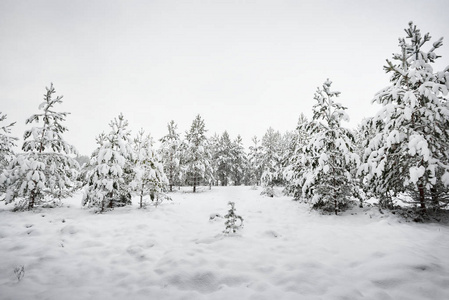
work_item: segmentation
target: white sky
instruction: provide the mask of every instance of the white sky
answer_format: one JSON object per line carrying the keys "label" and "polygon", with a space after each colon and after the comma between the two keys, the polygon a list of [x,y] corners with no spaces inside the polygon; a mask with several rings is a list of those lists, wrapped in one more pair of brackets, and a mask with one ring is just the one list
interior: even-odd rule
{"label": "white sky", "polygon": [[351,122],[346,126],[354,127],[365,117],[372,116],[378,109],[370,103],[376,92],[389,84],[389,76],[382,71],[385,60],[398,50],[398,37],[404,37],[404,30],[411,19],[424,32],[430,32],[434,40],[444,35],[446,44],[437,53],[443,56],[435,69],[440,70],[449,64],[449,5],[449,1],[384,1],[161,1],[42,1],[0,0],[0,110],[8,115],[8,122],[17,121],[12,134],[22,138],[27,118],[38,111],[46,86],[53,82],[58,95],[64,95],[64,103],[56,110],[71,112],[65,124],[70,130],[65,135],[66,140],[77,147],[81,154],[90,155],[95,148],[95,135],[109,130],[108,123],[122,111],[135,134],[141,127],[158,139],[167,133],[166,124],[173,119],[182,133],[189,128],[194,117],[199,113],[204,118],[209,135],[227,130],[233,139],[240,133],[248,146],[253,135],[261,137],[270,126],[282,132],[294,129],[301,111],[310,117],[314,92],[328,77],[332,80],[334,89],[342,92],[339,101],[347,107]]}

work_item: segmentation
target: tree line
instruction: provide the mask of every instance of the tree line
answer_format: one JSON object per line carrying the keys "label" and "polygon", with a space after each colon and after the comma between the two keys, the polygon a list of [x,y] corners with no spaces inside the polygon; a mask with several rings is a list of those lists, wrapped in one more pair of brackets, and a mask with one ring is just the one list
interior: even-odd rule
{"label": "tree line", "polygon": [[[52,84],[47,88],[38,113],[26,120],[26,124],[42,123],[24,132],[23,154],[12,151],[17,139],[9,135],[13,123],[0,127],[1,192],[6,203],[14,202],[18,209],[31,209],[37,205],[53,205],[83,186],[84,191],[82,200],[85,207],[98,207],[100,211],[129,204],[133,193],[140,195],[140,207],[144,205],[144,198],[148,197],[155,203],[169,198],[167,193],[180,186],[190,185],[195,193],[199,185],[263,185],[265,194],[273,197],[275,186],[283,186],[285,193],[308,203],[315,208],[337,213],[346,209],[356,198],[362,203],[365,198],[376,197],[380,208],[393,208],[395,196],[408,194],[423,214],[430,208],[440,209],[448,206],[449,164],[449,66],[442,71],[433,71],[433,63],[440,57],[435,51],[442,46],[442,38],[430,44],[431,34],[423,34],[411,21],[405,30],[406,36],[399,39],[400,51],[387,60],[383,70],[390,75],[390,84],[375,95],[372,102],[381,104],[381,109],[372,117],[366,119],[354,130],[343,127],[342,122],[349,119],[345,106],[335,100],[342,94],[333,89],[331,80],[327,79],[315,92],[312,120],[308,120],[302,113],[299,117],[297,128],[283,134],[269,127],[261,141],[255,136],[247,152],[244,147],[240,135],[233,139],[225,132],[208,137],[205,122],[200,114],[194,119],[189,130],[183,136],[178,131],[175,121],[169,121],[166,135],[160,139],[160,147],[156,149],[154,140],[143,129],[132,138],[126,118],[121,114],[109,123],[110,131],[96,136],[97,148],[81,167],[75,157],[76,149],[62,138],[67,128],[61,125],[69,113],[55,113],[54,106],[62,103],[62,96],[52,97],[55,91]],[[0,122],[6,122],[6,115],[0,112]]]}

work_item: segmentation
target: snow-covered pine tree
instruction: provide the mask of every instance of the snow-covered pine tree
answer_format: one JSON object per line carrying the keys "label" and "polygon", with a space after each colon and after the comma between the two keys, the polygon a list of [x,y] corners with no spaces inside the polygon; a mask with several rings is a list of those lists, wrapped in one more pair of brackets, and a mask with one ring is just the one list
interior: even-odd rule
{"label": "snow-covered pine tree", "polygon": [[222,232],[226,234],[235,233],[239,230],[239,229],[243,227],[243,217],[240,217],[242,216],[236,214],[235,203],[231,201],[227,204],[231,206],[227,214],[223,217],[226,219],[225,224],[225,230]]}
{"label": "snow-covered pine tree", "polygon": [[71,194],[76,186],[75,183],[80,165],[69,155],[78,153],[73,146],[64,141],[62,134],[68,129],[61,124],[69,113],[54,111],[54,105],[62,103],[62,95],[52,99],[55,90],[52,83],[49,88],[47,87],[43,102],[38,106],[42,113],[33,115],[26,120],[26,124],[42,121],[42,126],[33,127],[24,133],[23,153],[15,156],[3,173],[3,183],[6,187],[6,203],[9,203],[20,197],[20,201],[16,205],[16,209],[32,209],[37,205],[43,204],[45,196],[54,203],[58,200]]}
{"label": "snow-covered pine tree", "polygon": [[272,197],[273,195],[273,189],[275,185],[282,183],[282,173],[281,150],[281,142],[282,138],[281,134],[277,131],[270,127],[265,134],[262,139],[262,153],[261,157],[262,161],[263,171],[261,178],[263,184],[265,189],[262,193],[266,194]]}
{"label": "snow-covered pine tree", "polygon": [[296,130],[294,133],[289,149],[286,153],[288,155],[284,159],[284,166],[283,175],[285,182],[285,188],[284,193],[288,195],[292,195],[296,199],[300,199],[302,195],[301,180],[304,169],[303,159],[304,153],[303,151],[309,139],[310,134],[307,132],[308,124],[309,123],[305,115],[301,113],[298,121]]}
{"label": "snow-covered pine tree", "polygon": [[233,157],[231,140],[226,130],[220,138],[216,147],[214,155],[214,160],[217,167],[216,173],[219,181],[222,186],[227,186],[229,182],[231,175],[233,164],[234,157]]}
{"label": "snow-covered pine tree", "polygon": [[373,102],[381,104],[382,108],[370,122],[371,128],[375,132],[375,136],[369,140],[360,172],[366,175],[366,179],[372,190],[381,198],[385,198],[391,202],[391,196],[410,188],[416,191],[418,202],[422,211],[426,211],[427,204],[439,202],[433,189],[439,182],[447,187],[449,183],[449,115],[448,95],[449,83],[449,66],[442,71],[434,72],[432,65],[439,56],[435,52],[442,44],[442,38],[433,43],[428,50],[423,50],[431,38],[429,33],[422,35],[418,28],[411,22],[406,30],[406,37],[399,40],[400,53],[393,54],[393,60],[387,60],[387,64],[384,68],[387,73],[391,74],[391,85],[383,89],[375,95]]}
{"label": "snow-covered pine tree", "polygon": [[[11,127],[14,126],[15,122],[5,125],[0,125],[0,191],[0,195],[6,191],[6,187],[2,184],[7,178],[2,176],[3,171],[8,165],[14,157],[14,153],[13,149],[16,145],[17,138],[11,136]],[[7,120],[7,115],[0,112],[0,122]],[[5,200],[3,199],[0,198],[0,200]]]}
{"label": "snow-covered pine tree", "polygon": [[131,183],[131,185],[138,194],[140,198],[140,208],[144,206],[143,197],[149,195],[152,201],[157,204],[161,201],[168,198],[165,193],[169,182],[164,172],[163,164],[161,162],[157,153],[153,147],[152,139],[150,135],[146,135],[144,130],[141,129],[133,142],[134,157],[133,158],[134,171],[135,175]]}
{"label": "snow-covered pine tree", "polygon": [[[15,125],[16,121],[12,123],[3,125],[0,125],[0,174],[3,169],[7,166],[13,157],[14,154],[13,149],[16,145],[17,138],[11,136],[11,128]],[[0,112],[0,122],[4,122],[7,118],[7,115]]]}
{"label": "snow-covered pine tree", "polygon": [[181,141],[179,133],[177,133],[177,127],[176,123],[172,120],[168,125],[168,134],[160,139],[161,143],[160,151],[164,167],[164,172],[168,178],[169,184],[169,191],[172,192],[174,184],[178,184],[179,185],[181,169],[180,170],[181,148],[182,141]]}
{"label": "snow-covered pine tree", "polygon": [[216,161],[218,150],[219,152],[220,136],[216,133],[211,137],[209,139],[209,150],[212,158],[211,162],[212,174],[214,178],[213,185],[218,186],[219,184],[218,168],[218,164],[217,159]]}
{"label": "snow-covered pine tree", "polygon": [[113,119],[109,125],[111,129],[108,135],[102,134],[96,139],[99,146],[92,155],[90,164],[90,168],[87,174],[87,182],[84,192],[82,202],[83,206],[92,207],[98,207],[102,213],[108,208],[112,208],[131,204],[131,189],[130,182],[133,180],[132,159],[133,152],[130,145],[130,132],[128,129],[128,122],[120,112],[119,117]]}
{"label": "snow-covered pine tree", "polygon": [[211,166],[211,156],[208,145],[208,141],[205,135],[206,132],[204,120],[198,114],[192,123],[191,128],[186,134],[186,147],[184,161],[185,176],[190,184],[193,186],[193,192],[196,192],[196,187],[203,181],[210,183],[213,179],[213,170]]}
{"label": "snow-covered pine tree", "polygon": [[332,82],[329,79],[324,82],[322,88],[318,87],[314,97],[317,102],[313,108],[313,120],[307,126],[307,130],[311,135],[310,139],[304,148],[303,155],[304,172],[302,175],[302,180],[303,184],[302,189],[303,197],[308,201],[312,203],[313,208],[337,212],[345,208],[350,198],[358,194],[358,187],[351,175],[353,169],[357,168],[359,163],[359,158],[354,149],[354,138],[351,132],[341,126],[341,122],[349,119],[345,112],[346,108],[340,104],[335,102],[333,98],[339,96],[340,92],[330,90]]}
{"label": "snow-covered pine tree", "polygon": [[262,148],[260,140],[255,135],[252,139],[252,143],[253,143],[249,148],[249,153],[248,157],[249,163],[249,172],[251,173],[250,178],[251,184],[259,186],[261,182],[261,178],[263,171]]}
{"label": "snow-covered pine tree", "polygon": [[231,153],[232,155],[231,176],[232,180],[236,186],[241,185],[244,179],[247,163],[247,158],[243,144],[243,140],[239,134],[236,139],[232,143]]}

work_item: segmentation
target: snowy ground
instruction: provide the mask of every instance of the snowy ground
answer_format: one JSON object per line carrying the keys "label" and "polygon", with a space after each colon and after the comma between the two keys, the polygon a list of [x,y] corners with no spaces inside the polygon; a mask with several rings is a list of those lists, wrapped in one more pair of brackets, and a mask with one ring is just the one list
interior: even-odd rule
{"label": "snowy ground", "polygon": [[[12,213],[9,206],[0,205],[0,299],[280,299],[449,299],[449,228],[444,225],[401,222],[393,216],[381,216],[372,209],[357,209],[342,216],[322,216],[287,197],[267,198],[260,195],[260,191],[245,187],[214,188],[210,192],[207,188],[199,193],[179,192],[172,194],[173,202],[164,202],[161,206],[140,210],[136,205],[99,215],[80,208],[80,194],[66,201],[63,208],[47,209],[37,212]],[[239,235],[223,237],[224,219],[208,220],[211,214],[226,214],[228,201],[235,201],[238,214],[244,218],[244,227]],[[23,265],[25,272],[20,282],[13,269]]]}

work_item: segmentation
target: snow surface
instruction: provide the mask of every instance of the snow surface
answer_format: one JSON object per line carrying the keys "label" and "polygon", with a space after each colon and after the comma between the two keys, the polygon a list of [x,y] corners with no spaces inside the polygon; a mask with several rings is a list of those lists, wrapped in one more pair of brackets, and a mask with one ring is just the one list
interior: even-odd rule
{"label": "snow surface", "polygon": [[[173,202],[163,202],[160,206],[139,210],[135,198],[134,205],[102,214],[95,214],[90,210],[80,208],[81,193],[65,201],[64,207],[33,212],[10,213],[11,206],[0,205],[0,299],[254,299],[449,299],[449,227],[439,224],[421,224],[404,222],[391,215],[381,215],[373,208],[355,209],[341,216],[321,215],[303,204],[292,201],[289,197],[265,197],[249,187],[213,187],[210,191],[206,188],[195,194],[186,189],[171,194]],[[221,232],[225,229],[223,216],[228,210],[228,201],[235,201],[236,213],[244,218],[244,228],[236,235],[226,236]],[[13,269],[23,265],[25,273],[20,282]]]}

